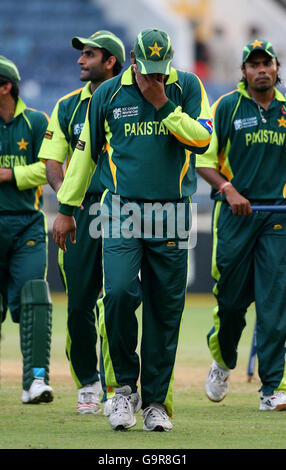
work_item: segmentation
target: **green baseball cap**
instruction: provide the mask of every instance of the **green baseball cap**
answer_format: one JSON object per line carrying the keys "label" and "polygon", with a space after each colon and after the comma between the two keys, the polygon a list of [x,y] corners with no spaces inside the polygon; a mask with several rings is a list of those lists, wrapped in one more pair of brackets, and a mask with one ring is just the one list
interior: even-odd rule
{"label": "green baseball cap", "polygon": [[269,41],[259,40],[255,39],[257,40],[252,41],[246,45],[243,49],[242,59],[243,65],[247,60],[252,52],[259,50],[266,52],[271,58],[275,58],[277,57],[272,45]]}
{"label": "green baseball cap", "polygon": [[19,72],[15,64],[10,60],[3,56],[0,56],[0,75],[8,79],[9,81],[13,82],[18,83],[21,79]]}
{"label": "green baseball cap", "polygon": [[165,32],[158,29],[147,29],[141,32],[140,32],[136,39],[134,47],[134,53],[139,71],[143,74],[159,73],[169,75],[170,71],[170,65],[173,58],[173,51],[169,35]]}
{"label": "green baseball cap", "polygon": [[72,46],[77,49],[82,50],[85,45],[96,48],[104,48],[108,51],[113,55],[114,55],[121,65],[125,60],[125,48],[123,42],[114,34],[109,31],[105,30],[101,30],[94,33],[88,38],[76,37],[72,38]]}

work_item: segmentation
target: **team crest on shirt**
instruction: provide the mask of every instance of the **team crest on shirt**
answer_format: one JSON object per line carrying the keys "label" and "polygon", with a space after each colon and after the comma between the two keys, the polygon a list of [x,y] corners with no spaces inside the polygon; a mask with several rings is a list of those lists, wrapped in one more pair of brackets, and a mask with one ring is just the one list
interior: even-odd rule
{"label": "team crest on shirt", "polygon": [[27,150],[27,147],[29,144],[30,143],[24,140],[26,139],[22,138],[21,140],[17,142],[17,144],[19,148],[19,150]]}
{"label": "team crest on shirt", "polygon": [[280,119],[277,119],[279,126],[280,127],[286,127],[286,121],[283,115]]}
{"label": "team crest on shirt", "polygon": [[286,115],[286,105],[284,105],[286,104],[282,105],[281,109],[281,113],[285,115]]}

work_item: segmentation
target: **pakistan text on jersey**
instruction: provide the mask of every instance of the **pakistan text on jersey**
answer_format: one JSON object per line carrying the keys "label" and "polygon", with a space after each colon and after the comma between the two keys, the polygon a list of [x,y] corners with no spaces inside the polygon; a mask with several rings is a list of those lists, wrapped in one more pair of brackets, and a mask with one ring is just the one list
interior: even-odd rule
{"label": "pakistan text on jersey", "polygon": [[169,131],[163,123],[164,122],[154,121],[151,121],[147,122],[137,122],[130,124],[132,123],[125,123],[124,126],[125,137],[132,136],[136,136],[153,135],[151,134],[158,135],[162,134],[167,136],[170,132]]}
{"label": "pakistan text on jersey", "polygon": [[0,168],[12,168],[16,166],[23,166],[27,165],[26,156],[8,155],[0,155]]}
{"label": "pakistan text on jersey", "polygon": [[246,146],[253,145],[251,144],[258,143],[266,143],[275,144],[279,146],[283,146],[285,141],[285,136],[286,134],[271,130],[259,130],[258,132],[246,133],[245,136],[245,140]]}

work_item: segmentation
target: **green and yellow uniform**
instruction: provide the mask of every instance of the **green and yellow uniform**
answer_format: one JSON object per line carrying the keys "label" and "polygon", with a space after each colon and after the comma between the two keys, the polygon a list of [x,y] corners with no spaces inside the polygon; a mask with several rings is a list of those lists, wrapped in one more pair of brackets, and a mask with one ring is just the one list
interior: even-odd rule
{"label": "green and yellow uniform", "polygon": [[[97,172],[96,171],[88,188],[83,202],[84,210],[77,208],[74,214],[77,225],[77,244],[67,243],[67,252],[59,251],[59,264],[68,297],[68,312],[66,350],[70,365],[72,375],[78,388],[99,380],[96,347],[97,337],[94,310],[98,296],[102,288],[102,248],[101,239],[94,239],[89,236],[89,225],[91,221],[90,208],[94,203],[99,202],[104,188],[100,184]],[[49,125],[38,157],[43,160],[55,160],[63,164],[66,159],[66,167],[68,167],[83,126],[89,101],[91,96],[89,81],[85,86],[66,95],[57,102],[52,113]]]}
{"label": "green and yellow uniform", "polygon": [[1,278],[1,291],[4,298],[4,303],[9,306],[13,320],[19,323],[20,315],[20,292],[23,285],[28,279],[46,278],[47,260],[47,232],[45,216],[41,209],[43,203],[42,196],[42,184],[46,184],[45,163],[38,161],[38,153],[48,122],[47,116],[40,112],[27,108],[22,99],[18,98],[13,118],[7,122],[0,117],[0,168],[10,168],[13,172],[13,182],[5,182],[0,184],[0,194],[1,252],[0,256]]}
{"label": "green and yellow uniform", "polygon": [[[218,304],[214,312],[214,328],[208,333],[208,342],[210,350],[215,360],[224,367],[234,369],[237,359],[237,348],[240,337],[245,325],[245,314],[250,304],[255,301],[257,316],[257,347],[259,362],[259,373],[262,383],[262,390],[265,395],[271,395],[275,389],[286,391],[283,375],[285,363],[286,315],[286,218],[284,214],[256,212],[247,217],[234,217],[229,209],[225,197],[213,189],[211,196],[215,201],[213,212],[213,240],[212,275],[216,282],[214,291]],[[278,90],[274,88],[274,98],[268,109],[264,109],[250,97],[244,84],[240,82],[237,89],[223,96],[213,105],[214,119],[214,131],[210,147],[204,155],[197,156],[196,166],[217,169],[246,198],[253,204],[285,204],[286,192],[286,103],[285,98]]]}
{"label": "green and yellow uniform", "polygon": [[[157,239],[152,231],[146,238],[142,230],[138,237],[106,236],[107,229],[114,223],[124,224],[126,214],[116,214],[112,207],[114,200],[121,210],[127,204],[135,205],[140,211],[140,218],[143,228],[145,203],[170,203],[175,209],[180,202],[188,214],[189,200],[196,188],[194,152],[204,152],[208,147],[211,136],[211,115],[207,98],[203,85],[194,74],[181,72],[172,68],[165,85],[165,91],[168,101],[159,111],[144,98],[134,80],[131,67],[120,76],[103,83],[93,94],[84,127],[63,184],[58,194],[61,213],[70,214],[81,203],[95,168],[99,152],[104,147],[100,176],[101,181],[106,188],[101,205],[109,211],[103,226],[103,298],[98,301],[100,312],[100,332],[103,338],[103,351],[106,381],[109,386],[130,385],[135,392],[139,375],[139,359],[136,352],[137,340],[137,322],[135,314],[142,293],[143,307],[143,333],[141,347],[141,387],[143,406],[151,402],[164,403],[170,415],[172,412],[172,394],[173,372],[187,279],[187,250],[179,248],[180,238],[175,235],[171,239],[167,232]],[[141,284],[137,279],[141,269]]]}
{"label": "green and yellow uniform", "polygon": [[4,316],[9,307],[13,321],[20,324],[21,347],[23,358],[23,391],[28,391],[34,379],[41,377],[48,385],[49,381],[49,371],[51,328],[51,302],[46,278],[47,270],[47,226],[45,216],[41,209],[43,203],[42,196],[42,184],[47,184],[45,164],[38,160],[38,153],[49,120],[45,114],[27,107],[19,97],[16,103],[14,115],[8,122],[0,118],[0,168],[12,168],[13,176],[12,181],[0,183],[0,292],[3,298],[4,308]]}

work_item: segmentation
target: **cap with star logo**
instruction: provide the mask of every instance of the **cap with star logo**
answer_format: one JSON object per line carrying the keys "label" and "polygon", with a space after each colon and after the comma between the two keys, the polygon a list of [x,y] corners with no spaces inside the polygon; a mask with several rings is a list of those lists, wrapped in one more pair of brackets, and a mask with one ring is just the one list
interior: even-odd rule
{"label": "cap with star logo", "polygon": [[0,56],[0,76],[7,78],[9,81],[17,83],[21,80],[20,75],[18,70],[16,66],[12,61],[7,58],[3,56]]}
{"label": "cap with star logo", "polygon": [[85,45],[96,48],[103,48],[115,56],[119,63],[122,65],[125,60],[125,48],[123,43],[116,35],[109,31],[105,30],[101,30],[94,33],[88,38],[78,37],[74,37],[72,40],[72,46],[77,49],[82,50]]}
{"label": "cap with star logo", "polygon": [[169,35],[164,31],[157,29],[147,29],[141,32],[140,32],[136,39],[134,47],[134,53],[139,71],[143,74],[148,74],[157,73],[169,75],[170,71],[170,65],[173,58],[173,51]]}
{"label": "cap with star logo", "polygon": [[271,58],[277,58],[276,54],[272,45],[269,41],[261,40],[257,40],[252,41],[246,45],[243,49],[242,60],[243,65],[247,60],[251,54],[253,52],[258,50],[266,52]]}

